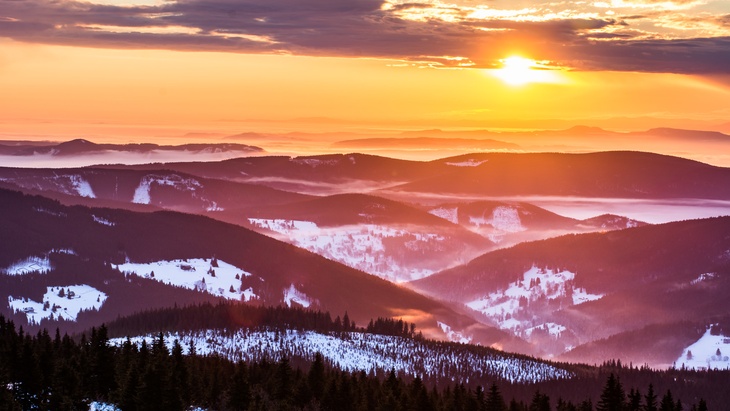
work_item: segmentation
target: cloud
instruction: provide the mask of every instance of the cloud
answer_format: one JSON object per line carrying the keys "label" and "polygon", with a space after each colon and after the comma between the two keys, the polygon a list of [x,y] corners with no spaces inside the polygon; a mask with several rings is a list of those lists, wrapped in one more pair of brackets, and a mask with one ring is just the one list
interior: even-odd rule
{"label": "cloud", "polygon": [[[0,36],[26,42],[109,48],[166,49],[189,51],[218,51],[242,53],[283,53],[318,56],[368,57],[403,60],[436,67],[493,68],[507,53],[518,50],[534,58],[584,70],[621,70],[687,73],[721,73],[728,70],[730,34],[723,37],[722,27],[728,27],[728,16],[721,14],[701,17],[718,27],[715,38],[705,35],[693,37],[686,27],[676,27],[683,35],[668,36],[662,31],[647,31],[643,26],[657,18],[650,13],[622,16],[599,14],[595,8],[576,10],[568,8],[558,11],[543,9],[537,6],[519,9],[501,9],[485,6],[463,6],[441,3],[436,0],[398,3],[381,0],[187,0],[167,1],[155,6],[115,6],[68,0],[0,0]],[[695,3],[685,0],[674,0],[675,4],[690,7]],[[640,4],[663,4],[667,2],[644,0]],[[623,6],[632,2],[620,1]]]}

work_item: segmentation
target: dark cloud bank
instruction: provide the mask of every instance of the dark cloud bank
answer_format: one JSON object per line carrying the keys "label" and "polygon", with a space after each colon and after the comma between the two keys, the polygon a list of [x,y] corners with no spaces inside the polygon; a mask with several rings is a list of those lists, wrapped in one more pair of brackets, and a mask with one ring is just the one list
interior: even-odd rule
{"label": "dark cloud bank", "polygon": [[[397,12],[405,6],[384,9],[380,0],[183,0],[166,2],[158,6],[114,6],[62,0],[0,0],[0,36],[24,42],[109,48],[160,49],[191,51],[220,51],[242,53],[289,53],[301,55],[389,58],[442,66],[468,65],[472,67],[494,67],[507,53],[519,50],[537,59],[551,60],[561,65],[578,69],[686,73],[701,74],[726,73],[730,64],[730,37],[698,38],[683,40],[634,40],[592,30],[627,24],[625,19],[576,19],[539,22],[518,22],[506,20],[478,21],[464,19],[452,23],[437,19],[414,21],[400,18]],[[149,28],[180,28],[179,33],[149,33]],[[448,56],[464,57],[460,60],[444,58]],[[417,8],[429,8],[421,4]]]}

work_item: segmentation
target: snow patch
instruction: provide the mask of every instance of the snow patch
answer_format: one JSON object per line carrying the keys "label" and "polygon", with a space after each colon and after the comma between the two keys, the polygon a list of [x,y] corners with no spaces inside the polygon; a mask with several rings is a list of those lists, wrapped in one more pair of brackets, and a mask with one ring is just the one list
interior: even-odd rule
{"label": "snow patch", "polygon": [[483,160],[469,159],[464,161],[458,162],[447,162],[446,164],[450,166],[463,167],[474,167],[478,166],[487,162],[489,160]]}
{"label": "snow patch", "polygon": [[409,266],[397,260],[387,251],[383,240],[391,238],[402,240],[402,246],[410,250],[416,250],[427,247],[438,248],[438,244],[445,242],[446,238],[442,235],[430,233],[415,233],[404,229],[384,225],[366,224],[328,228],[319,228],[315,222],[294,220],[249,218],[249,222],[254,226],[276,232],[281,235],[281,239],[330,259],[393,282],[401,282],[419,279],[433,274],[433,270]]}
{"label": "snow patch", "polygon": [[205,210],[210,212],[213,211],[224,211],[224,208],[220,207],[216,202],[212,201],[210,201],[210,205],[208,205]]}
{"label": "snow patch", "polygon": [[48,256],[39,257],[35,256],[32,256],[17,262],[2,270],[2,272],[8,275],[23,275],[36,272],[44,274],[51,270],[52,267]]}
{"label": "snow patch", "polygon": [[[289,161],[299,164],[303,164],[309,166],[313,168],[323,165],[330,166],[339,164],[339,160],[335,159],[324,160],[320,159],[312,158],[294,158]],[[354,163],[352,158],[349,160]]]}
{"label": "snow patch", "polygon": [[197,190],[203,188],[200,182],[192,178],[187,178],[174,174],[163,176],[150,174],[143,177],[135,190],[132,201],[133,203],[144,204],[151,204],[150,190],[152,185],[169,186],[181,191],[187,191],[194,192]]}
{"label": "snow patch", "polygon": [[466,337],[463,333],[454,331],[450,326],[442,322],[437,321],[438,326],[440,327],[442,331],[446,334],[448,339],[453,342],[457,342],[466,344],[470,343],[472,339],[470,337]]}
{"label": "snow patch", "polygon": [[487,237],[492,241],[497,243],[501,242],[505,234],[525,231],[526,229],[522,224],[517,208],[505,206],[498,206],[493,209],[490,217],[480,216],[469,216],[469,223],[479,232],[482,227],[490,227],[494,230],[487,233]]}
{"label": "snow patch", "polygon": [[44,208],[40,207],[36,207],[33,209],[37,212],[50,215],[57,217],[67,217],[67,214],[63,212],[58,212]]}
{"label": "snow patch", "polygon": [[88,285],[72,285],[68,286],[60,286],[48,287],[41,303],[25,298],[15,298],[11,295],[8,299],[8,304],[10,309],[16,312],[24,312],[29,323],[38,323],[43,319],[63,319],[69,321],[76,321],[78,314],[83,310],[99,310],[107,298],[106,294]]}
{"label": "snow patch", "polygon": [[603,294],[592,294],[587,292],[585,288],[573,288],[572,292],[572,296],[573,304],[578,305],[587,302],[594,301],[598,300],[604,296]]}
{"label": "snow patch", "polygon": [[[270,361],[277,361],[281,358],[296,355],[312,361],[318,352],[326,361],[346,371],[353,372],[358,371],[386,373],[392,370],[412,376],[438,376],[454,379],[454,375],[444,375],[444,364],[458,368],[461,375],[489,375],[517,383],[535,382],[569,378],[573,376],[570,372],[550,365],[532,360],[503,356],[496,352],[463,349],[445,344],[430,344],[406,338],[362,333],[337,333],[323,334],[310,331],[282,330],[274,331],[241,329],[234,332],[207,330],[184,334],[176,333],[165,335],[165,342],[170,350],[177,339],[183,346],[192,343],[199,355],[219,354],[233,361],[259,361],[264,358]],[[139,346],[143,339],[150,345],[158,336],[149,335],[130,339]],[[114,345],[122,345],[126,339],[118,338],[111,341]]]}
{"label": "snow patch", "polygon": [[0,272],[9,275],[23,275],[35,272],[45,274],[53,268],[50,262],[49,256],[54,253],[76,255],[76,254],[72,249],[63,248],[59,249],[52,249],[40,256],[30,256],[24,259],[18,261],[3,269],[0,269]]}
{"label": "snow patch", "polygon": [[482,226],[490,226],[498,230],[511,233],[524,231],[525,227],[522,225],[518,210],[514,208],[505,206],[499,206],[494,208],[490,217],[486,219],[484,216],[478,217],[469,216],[469,223],[479,228]]}
{"label": "snow patch", "polygon": [[95,194],[91,186],[88,181],[79,175],[69,175],[68,178],[70,182],[72,187],[79,196],[83,197],[92,198],[96,198]]}
{"label": "snow patch", "polygon": [[458,225],[458,210],[456,207],[450,208],[439,207],[441,208],[432,209],[427,212],[431,214],[451,222]]}
{"label": "snow patch", "polygon": [[695,285],[700,283],[701,282],[710,280],[715,278],[716,277],[716,273],[704,273],[697,276],[699,277],[695,279],[690,282],[690,285]]}
{"label": "snow patch", "polygon": [[92,214],[92,217],[95,222],[99,224],[112,227],[116,225],[116,223],[102,217],[97,216]]}
{"label": "snow patch", "polygon": [[531,337],[533,332],[537,330],[546,332],[550,335],[555,337],[559,337],[561,333],[568,329],[564,326],[553,322],[548,322],[529,328],[525,329],[525,335]]}
{"label": "snow patch", "polygon": [[91,402],[89,405],[89,411],[122,411],[118,408],[113,404],[101,402],[98,402],[94,401],[96,402]]}
{"label": "snow patch", "polygon": [[484,314],[494,321],[503,329],[509,330],[518,335],[523,331],[532,328],[545,325],[553,330],[565,331],[565,327],[552,323],[548,323],[537,325],[532,324],[533,318],[523,318],[522,314],[530,303],[542,299],[553,300],[561,298],[564,304],[570,306],[600,299],[604,295],[588,293],[585,289],[575,287],[573,283],[576,274],[566,270],[556,272],[551,269],[538,268],[534,266],[523,274],[521,279],[509,284],[508,288],[495,291],[485,296],[466,303],[469,308]]}
{"label": "snow patch", "polygon": [[251,274],[237,267],[220,260],[196,258],[192,259],[180,259],[169,261],[164,260],[150,263],[127,263],[111,266],[119,271],[158,281],[166,284],[205,292],[231,300],[248,301],[257,297],[252,288],[241,290],[241,278]]}
{"label": "snow patch", "polygon": [[302,232],[313,232],[311,233],[319,232],[319,229],[316,223],[307,221],[276,219],[268,219],[248,218],[249,222],[255,226],[282,234],[290,234],[295,231]]}
{"label": "snow patch", "polygon": [[308,308],[313,302],[306,294],[300,291],[292,284],[289,288],[284,290],[283,297],[283,301],[288,305],[286,306],[291,307],[293,302],[300,305],[305,308]]}
{"label": "snow patch", "polygon": [[730,369],[730,337],[722,335],[712,335],[711,328],[708,328],[704,335],[697,341],[688,347],[684,349],[681,355],[675,362],[675,367],[679,368],[683,367],[687,368],[700,370],[717,369]]}

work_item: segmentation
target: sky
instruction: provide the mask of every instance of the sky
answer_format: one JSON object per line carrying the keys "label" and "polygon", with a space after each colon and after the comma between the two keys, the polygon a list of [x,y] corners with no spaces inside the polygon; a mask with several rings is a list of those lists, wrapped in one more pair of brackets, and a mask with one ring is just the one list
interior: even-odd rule
{"label": "sky", "polygon": [[370,135],[424,129],[465,130],[564,129],[581,124],[623,131],[667,127],[730,132],[730,3],[725,0],[626,0],[554,2],[519,0],[413,0],[97,0],[88,2],[64,0],[0,0],[0,138],[61,140],[79,136],[98,141],[145,141],[164,142],[216,138],[242,133],[366,133]]}

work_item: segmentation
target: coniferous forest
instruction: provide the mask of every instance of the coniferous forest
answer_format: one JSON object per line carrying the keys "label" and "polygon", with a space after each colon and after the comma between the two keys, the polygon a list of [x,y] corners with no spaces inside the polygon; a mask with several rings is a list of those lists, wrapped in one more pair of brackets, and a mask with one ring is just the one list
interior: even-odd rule
{"label": "coniferous forest", "polygon": [[[35,334],[28,333],[4,317],[0,317],[0,410],[65,410],[88,409],[91,402],[109,404],[121,410],[182,410],[194,407],[211,410],[455,410],[564,411],[575,410],[660,411],[721,410],[728,399],[725,389],[730,373],[723,371],[654,370],[611,362],[595,367],[564,364],[576,377],[531,384],[510,383],[506,381],[438,382],[391,371],[382,373],[348,372],[337,369],[317,354],[312,361],[299,358],[262,359],[251,362],[233,362],[221,356],[197,353],[194,343],[186,345],[175,341],[170,349],[158,324],[176,327],[184,322],[188,328],[230,328],[243,317],[256,320],[236,327],[296,328],[316,330],[325,333],[369,332],[423,340],[411,324],[399,320],[379,319],[362,328],[339,315],[333,320],[329,313],[277,307],[273,308],[221,304],[159,310],[121,319],[76,336],[43,330]],[[158,335],[149,343],[134,344],[128,337],[122,344],[112,344],[109,336],[148,334],[155,327]]]}

